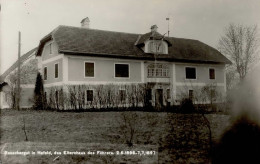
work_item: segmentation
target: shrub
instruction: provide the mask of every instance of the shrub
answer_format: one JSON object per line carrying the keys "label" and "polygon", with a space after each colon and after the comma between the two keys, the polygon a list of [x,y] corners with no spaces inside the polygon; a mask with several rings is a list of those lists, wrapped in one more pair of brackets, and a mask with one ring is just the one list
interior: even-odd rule
{"label": "shrub", "polygon": [[195,108],[192,100],[188,98],[183,98],[185,99],[182,99],[180,106],[180,112],[183,113],[194,113],[195,112]]}
{"label": "shrub", "polygon": [[34,94],[34,109],[44,109],[45,105],[44,94],[43,82],[42,77],[40,73],[38,73],[37,76],[35,85]]}

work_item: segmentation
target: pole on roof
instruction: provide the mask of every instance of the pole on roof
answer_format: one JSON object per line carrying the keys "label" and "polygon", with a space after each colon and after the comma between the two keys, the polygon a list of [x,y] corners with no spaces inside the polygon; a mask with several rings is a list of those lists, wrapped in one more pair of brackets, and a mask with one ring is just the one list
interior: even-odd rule
{"label": "pole on roof", "polygon": [[170,34],[169,27],[169,17],[166,18],[166,19],[168,22],[168,38],[169,36],[169,32]]}
{"label": "pole on roof", "polygon": [[17,86],[16,101],[16,109],[19,110],[20,108],[20,63],[21,65],[20,60],[21,44],[21,33],[19,30],[18,35],[18,64],[17,79]]}

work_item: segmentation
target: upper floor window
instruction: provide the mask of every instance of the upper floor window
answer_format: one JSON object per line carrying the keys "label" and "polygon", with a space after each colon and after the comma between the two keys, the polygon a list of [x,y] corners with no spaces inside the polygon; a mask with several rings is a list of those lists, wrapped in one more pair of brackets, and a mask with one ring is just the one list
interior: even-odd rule
{"label": "upper floor window", "polygon": [[49,54],[52,54],[52,43],[50,43],[49,46]]}
{"label": "upper floor window", "polygon": [[215,79],[215,69],[211,68],[209,70],[209,78],[211,79]]}
{"label": "upper floor window", "polygon": [[94,62],[85,62],[85,77],[94,77]]}
{"label": "upper floor window", "polygon": [[167,45],[164,41],[160,40],[152,40],[148,42],[148,46],[147,49],[148,47],[148,52],[151,53],[157,53],[166,54],[167,52],[167,47],[166,47]]}
{"label": "upper floor window", "polygon": [[59,74],[58,75],[59,72],[58,67],[59,69],[58,64],[59,63],[55,64],[55,78],[58,78]]}
{"label": "upper floor window", "polygon": [[47,80],[47,67],[44,67],[44,80]]}
{"label": "upper floor window", "polygon": [[121,77],[128,78],[129,76],[129,64],[115,64],[115,77]]}
{"label": "upper floor window", "polygon": [[194,67],[186,67],[185,72],[186,70],[186,79],[196,79],[196,68]]}
{"label": "upper floor window", "polygon": [[148,77],[169,77],[169,68],[167,64],[163,64],[158,63],[154,64],[150,64],[148,67]]}

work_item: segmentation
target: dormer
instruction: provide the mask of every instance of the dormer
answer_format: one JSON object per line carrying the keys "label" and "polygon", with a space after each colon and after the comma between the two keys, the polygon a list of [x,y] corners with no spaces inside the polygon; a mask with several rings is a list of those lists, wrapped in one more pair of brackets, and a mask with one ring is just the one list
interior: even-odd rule
{"label": "dormer", "polygon": [[145,53],[162,54],[168,54],[168,47],[173,45],[167,40],[164,35],[162,35],[159,33],[157,31],[158,28],[157,25],[153,25],[152,27],[151,25],[151,32],[145,34],[139,37],[135,45],[142,49]]}
{"label": "dormer", "polygon": [[147,40],[146,42],[145,40],[144,46],[145,44],[144,51],[145,53],[149,53],[162,54],[168,54],[168,45],[166,41],[160,40]]}

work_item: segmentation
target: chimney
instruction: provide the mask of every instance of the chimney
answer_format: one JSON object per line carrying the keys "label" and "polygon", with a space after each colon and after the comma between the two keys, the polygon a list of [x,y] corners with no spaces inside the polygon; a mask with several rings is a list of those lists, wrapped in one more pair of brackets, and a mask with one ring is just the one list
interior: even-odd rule
{"label": "chimney", "polygon": [[151,32],[153,33],[157,32],[158,27],[156,26],[158,25],[155,25],[151,26]]}
{"label": "chimney", "polygon": [[90,21],[88,17],[84,18],[81,22],[81,27],[84,28],[89,28],[90,25]]}

